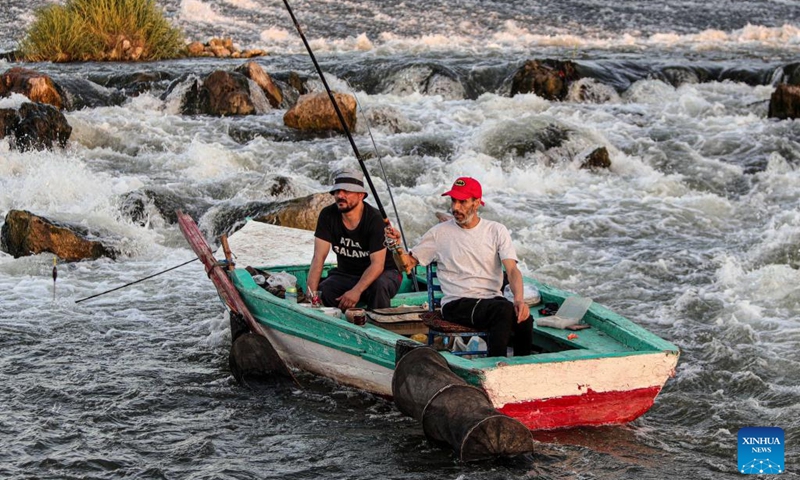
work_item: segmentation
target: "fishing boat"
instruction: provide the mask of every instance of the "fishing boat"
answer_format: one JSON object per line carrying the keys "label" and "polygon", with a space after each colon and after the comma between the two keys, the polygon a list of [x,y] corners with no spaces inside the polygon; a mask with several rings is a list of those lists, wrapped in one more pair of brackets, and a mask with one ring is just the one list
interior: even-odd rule
{"label": "fishing boat", "polygon": [[[440,352],[453,372],[470,384],[483,390],[497,410],[520,421],[532,431],[582,426],[621,424],[632,421],[649,410],[668,379],[674,375],[679,356],[679,348],[597,303],[591,303],[580,321],[587,326],[577,331],[541,326],[542,315],[537,305],[530,308],[535,320],[533,354],[519,357],[474,357],[458,356],[446,350]],[[295,276],[300,290],[304,289],[314,241],[312,232],[249,221],[228,242],[237,266],[225,270],[224,281],[238,293],[260,329],[288,365],[293,368],[329,378],[339,383],[384,396],[392,396],[392,381],[398,341],[408,342],[413,334],[424,334],[429,330],[422,321],[409,320],[407,314],[402,321],[381,320],[381,315],[371,315],[368,324],[361,326],[351,323],[337,313],[286,300],[258,285],[252,271],[275,275],[283,272]],[[404,311],[424,310],[428,299],[425,273],[414,272],[417,288],[411,278],[405,278],[391,305]],[[553,303],[561,305],[572,294],[526,277],[524,282],[539,289],[542,304]],[[194,250],[209,248],[199,244],[198,235],[186,235],[185,215],[181,227]],[[325,273],[335,265],[331,262],[326,262]],[[207,271],[215,267],[205,262]],[[221,297],[226,297],[218,283]]]}

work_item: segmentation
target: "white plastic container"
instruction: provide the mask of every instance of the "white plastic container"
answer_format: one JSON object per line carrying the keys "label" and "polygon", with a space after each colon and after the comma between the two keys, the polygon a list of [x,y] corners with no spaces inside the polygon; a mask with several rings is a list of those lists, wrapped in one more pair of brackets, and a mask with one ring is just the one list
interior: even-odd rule
{"label": "white plastic container", "polygon": [[592,299],[578,296],[567,297],[555,315],[547,317],[542,317],[536,320],[537,326],[564,329],[569,326],[576,325],[580,322],[588,309],[592,303]]}

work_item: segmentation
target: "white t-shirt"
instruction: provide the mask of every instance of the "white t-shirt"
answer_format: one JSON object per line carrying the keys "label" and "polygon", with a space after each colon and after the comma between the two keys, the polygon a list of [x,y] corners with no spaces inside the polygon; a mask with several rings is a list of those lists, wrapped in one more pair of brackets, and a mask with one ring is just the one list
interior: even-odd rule
{"label": "white t-shirt", "polygon": [[509,259],[518,261],[509,233],[504,225],[490,220],[480,219],[478,225],[470,229],[461,228],[453,219],[435,226],[425,233],[412,252],[421,265],[426,266],[432,262],[437,262],[437,273],[443,293],[442,305],[459,298],[490,298],[501,295],[503,277],[501,260]]}

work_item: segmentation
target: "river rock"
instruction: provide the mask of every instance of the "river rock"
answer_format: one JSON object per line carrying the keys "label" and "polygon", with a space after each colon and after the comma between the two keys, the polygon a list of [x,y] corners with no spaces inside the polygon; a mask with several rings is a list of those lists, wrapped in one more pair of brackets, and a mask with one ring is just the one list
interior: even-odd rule
{"label": "river rock", "polygon": [[800,86],[800,63],[793,63],[787,65],[783,67],[784,73],[785,83],[791,85]]}
{"label": "river rock", "polygon": [[528,60],[517,71],[512,78],[511,96],[518,94],[533,93],[548,100],[563,100],[567,95],[570,83],[580,78],[573,61],[545,60]]}
{"label": "river rock", "polygon": [[779,84],[770,99],[768,117],[782,119],[791,119],[800,118],[800,86],[783,84]]}
{"label": "river rock", "polygon": [[218,70],[210,74],[203,80],[202,85],[194,84],[185,95],[182,105],[184,114],[204,114],[217,116],[238,115],[249,115],[257,112],[254,103],[251,98],[250,85],[248,78],[239,73]]}
{"label": "river rock", "polygon": [[283,202],[277,202],[273,207],[271,211],[258,216],[253,217],[254,220],[281,226],[303,229],[313,231],[316,229],[317,219],[321,210],[329,205],[333,202],[333,197],[328,193],[319,193],[308,196],[293,199]]}
{"label": "river rock", "polygon": [[246,218],[250,217],[254,220],[266,223],[288,227],[315,231],[317,219],[321,210],[333,202],[333,197],[328,193],[318,193],[311,195],[278,202],[250,202],[244,205],[232,207],[218,207],[219,211],[213,217],[212,236],[216,238],[224,233],[230,234],[244,225]]}
{"label": "river rock", "polygon": [[103,256],[115,258],[117,253],[113,248],[107,247],[99,241],[90,239],[90,235],[84,227],[55,222],[27,211],[17,210],[10,210],[5,218],[5,222],[0,233],[0,248],[16,258],[47,252],[54,254],[64,261],[76,261],[86,259],[96,259]]}
{"label": "river rock", "polygon": [[259,49],[251,49],[242,51],[234,45],[231,38],[211,38],[208,42],[204,44],[198,41],[194,41],[188,44],[186,48],[187,55],[191,57],[209,57],[232,58],[251,58],[253,57],[267,55],[266,51]]}
{"label": "river rock", "polygon": [[580,168],[593,170],[600,169],[610,169],[611,163],[608,151],[606,147],[599,147],[591,152],[583,161]]}
{"label": "river rock", "polygon": [[603,103],[618,102],[620,99],[619,95],[613,87],[604,84],[593,78],[585,77],[574,82],[569,86],[568,93],[566,98],[571,101],[600,104]]}
{"label": "river rock", "polygon": [[50,105],[39,103],[33,103],[25,102],[17,109],[0,109],[0,138],[10,137],[12,139],[11,146],[21,151],[52,149],[55,144],[63,148],[66,144],[72,132],[72,128],[68,123],[62,112]]}
{"label": "river rock", "polygon": [[[157,96],[166,89],[175,77],[172,73],[164,71],[139,71],[139,72],[116,74],[107,74],[103,73],[90,76],[89,80],[109,90],[122,97],[123,101],[127,97],[133,97],[145,92],[153,92],[154,96]],[[61,85],[66,89],[73,93],[71,88],[66,85]],[[59,84],[63,84],[64,80],[59,78]]]}
{"label": "river rock", "polygon": [[177,223],[177,210],[181,210],[194,218],[199,218],[211,207],[210,203],[195,195],[183,195],[167,189],[158,187],[147,187],[122,195],[120,210],[123,214],[138,224],[145,225],[151,218],[151,214],[153,210],[169,224]]}
{"label": "river rock", "polygon": [[118,106],[125,102],[127,98],[124,92],[114,88],[106,88],[106,87],[87,79],[72,77],[65,78],[61,76],[58,80],[59,89],[64,93],[64,102],[63,109],[71,111],[87,108],[94,108],[114,106]]}
{"label": "river rock", "polygon": [[201,42],[197,41],[192,41],[187,47],[187,51],[190,56],[199,56],[203,53],[205,49],[205,45]]}
{"label": "river rock", "polygon": [[270,104],[274,108],[278,108],[281,104],[283,100],[282,92],[269,75],[263,69],[259,64],[251,61],[244,64],[236,68],[235,71],[254,81],[264,92]]}
{"label": "river rock", "polygon": [[[285,126],[299,130],[320,131],[332,130],[342,132],[344,131],[327,93],[323,92],[301,95],[296,104],[283,117]],[[354,131],[356,123],[356,100],[351,94],[333,93],[350,132]]]}
{"label": "river rock", "polygon": [[51,105],[58,109],[62,109],[64,105],[62,93],[58,87],[49,76],[40,73],[33,70],[20,67],[13,67],[0,75],[0,97],[6,97],[13,93],[19,93],[29,98],[32,102],[43,103]]}
{"label": "river rock", "polygon": [[428,95],[440,95],[446,100],[457,100],[466,98],[466,91],[455,72],[441,65],[435,64],[415,64],[406,66],[392,73],[382,80],[379,90],[385,93],[400,95],[406,95],[417,93]]}
{"label": "river rock", "polygon": [[302,78],[296,71],[291,71],[287,79],[287,83],[297,91],[299,95],[303,95],[309,92],[307,88],[306,84],[308,80],[307,78]]}

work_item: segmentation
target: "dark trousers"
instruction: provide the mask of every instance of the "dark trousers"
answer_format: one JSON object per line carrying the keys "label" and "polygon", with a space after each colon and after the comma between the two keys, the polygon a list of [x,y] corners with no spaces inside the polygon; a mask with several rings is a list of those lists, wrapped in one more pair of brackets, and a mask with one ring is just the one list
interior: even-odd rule
{"label": "dark trousers", "polygon": [[530,315],[524,322],[518,324],[513,303],[501,296],[488,299],[482,299],[462,298],[449,302],[443,306],[442,313],[444,320],[488,332],[487,344],[488,348],[488,357],[507,356],[507,349],[513,337],[513,348],[515,356],[529,355],[532,350],[533,330],[533,319]]}
{"label": "dark trousers", "polygon": [[[361,301],[366,303],[368,308],[372,310],[379,308],[387,308],[391,306],[391,298],[398,292],[402,278],[401,274],[396,270],[386,270],[362,293]],[[339,304],[336,299],[355,286],[362,276],[345,274],[333,268],[319,286],[323,304],[329,307],[335,307]]]}

